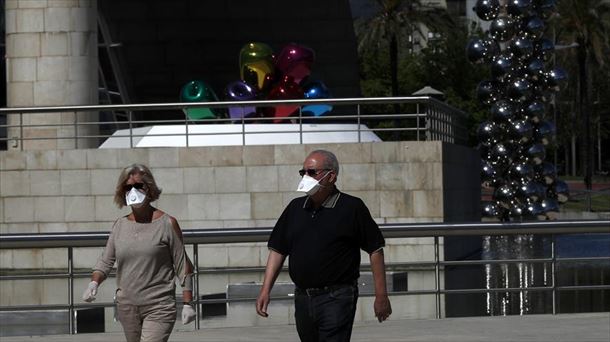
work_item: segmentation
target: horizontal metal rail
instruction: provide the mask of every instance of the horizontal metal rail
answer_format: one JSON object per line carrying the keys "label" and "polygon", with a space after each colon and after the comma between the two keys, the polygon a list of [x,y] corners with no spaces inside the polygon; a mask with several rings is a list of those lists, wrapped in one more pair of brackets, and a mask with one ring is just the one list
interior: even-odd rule
{"label": "horizontal metal rail", "polygon": [[[380,225],[385,238],[403,238],[426,237],[434,238],[435,257],[433,261],[394,263],[387,263],[388,270],[414,267],[427,271],[435,271],[435,289],[399,291],[390,292],[391,295],[431,295],[435,297],[437,319],[441,317],[441,301],[443,295],[458,294],[528,292],[551,292],[553,296],[553,314],[558,291],[587,291],[610,290],[610,284],[562,286],[556,285],[556,265],[560,263],[581,262],[610,262],[610,257],[579,257],[563,258],[556,255],[555,236],[559,234],[610,234],[610,220],[585,220],[575,221],[516,222],[500,223],[436,223],[392,224]],[[89,272],[78,272],[73,269],[73,249],[81,247],[97,247],[104,246],[109,236],[108,232],[85,233],[6,234],[0,235],[0,249],[43,248],[68,248],[68,271],[41,273],[37,271],[29,271],[24,274],[6,274],[6,269],[0,277],[0,281],[43,279],[68,279],[68,304],[16,305],[0,307],[0,311],[68,310],[70,319],[69,325],[71,333],[75,333],[74,312],[78,309],[98,307],[112,307],[115,303],[74,303],[73,279],[90,276]],[[552,237],[551,257],[539,258],[443,261],[439,257],[439,237],[450,236],[476,236],[527,235],[544,234]],[[440,271],[447,266],[462,266],[504,264],[525,264],[527,263],[546,263],[552,265],[551,284],[546,286],[494,288],[456,289],[441,288]],[[185,230],[183,233],[186,244],[192,245],[194,254],[195,274],[200,275],[225,272],[263,272],[263,267],[235,268],[230,267],[210,268],[199,267],[198,256],[198,244],[261,242],[268,240],[271,228],[236,228],[234,229],[215,229]],[[209,304],[243,302],[252,302],[255,298],[200,299],[198,276],[195,277],[194,288],[195,293],[194,300],[195,304]],[[200,306],[196,305],[197,317],[195,329],[199,329]],[[294,297],[290,295],[273,297],[274,300],[288,300]],[[373,296],[373,293],[363,292],[362,296]],[[362,270],[369,270],[369,266],[363,266]]]}

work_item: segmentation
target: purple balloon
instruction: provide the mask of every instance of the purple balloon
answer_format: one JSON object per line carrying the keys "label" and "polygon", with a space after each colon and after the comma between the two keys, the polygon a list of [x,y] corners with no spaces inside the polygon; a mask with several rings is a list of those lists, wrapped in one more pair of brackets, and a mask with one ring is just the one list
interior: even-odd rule
{"label": "purple balloon", "polygon": [[[225,92],[226,98],[231,101],[245,101],[254,100],[256,96],[255,90],[249,85],[243,81],[236,81],[231,83],[226,87]],[[253,116],[256,112],[256,108],[253,106],[236,106],[229,108],[229,114],[232,119],[239,119],[243,117]]]}

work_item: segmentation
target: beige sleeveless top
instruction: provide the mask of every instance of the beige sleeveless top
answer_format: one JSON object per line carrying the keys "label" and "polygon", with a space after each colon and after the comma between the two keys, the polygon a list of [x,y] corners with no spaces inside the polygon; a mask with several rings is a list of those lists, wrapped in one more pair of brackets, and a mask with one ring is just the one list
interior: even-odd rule
{"label": "beige sleeveless top", "polygon": [[117,301],[123,304],[144,305],[157,303],[167,300],[175,300],[175,286],[174,277],[177,275],[183,288],[186,275],[185,268],[188,260],[183,243],[172,227],[170,216],[165,212],[162,216],[149,223],[139,223],[129,220],[125,217],[119,218],[115,223],[102,256],[100,257],[93,270],[102,272],[107,278],[116,260],[117,268]]}

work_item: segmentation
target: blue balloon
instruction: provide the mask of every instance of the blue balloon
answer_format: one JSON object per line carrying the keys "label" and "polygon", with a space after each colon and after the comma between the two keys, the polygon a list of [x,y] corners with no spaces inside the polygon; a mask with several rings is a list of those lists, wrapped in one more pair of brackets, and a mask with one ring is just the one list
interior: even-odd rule
{"label": "blue balloon", "polygon": [[[320,81],[311,81],[303,85],[304,95],[305,99],[320,99],[331,98],[330,92],[324,83]],[[330,105],[324,104],[316,104],[312,105],[305,105],[302,109],[302,113],[315,116],[320,116],[329,112],[334,108]]]}

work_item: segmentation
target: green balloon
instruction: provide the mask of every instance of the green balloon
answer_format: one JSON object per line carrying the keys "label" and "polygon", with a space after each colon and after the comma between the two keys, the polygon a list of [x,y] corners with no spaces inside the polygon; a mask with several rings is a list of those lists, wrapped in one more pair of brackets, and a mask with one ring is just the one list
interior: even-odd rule
{"label": "green balloon", "polygon": [[[205,82],[198,80],[192,80],[183,86],[180,93],[180,102],[213,102],[218,101],[218,98],[211,87],[208,86]],[[187,109],[183,109],[184,113],[192,120],[209,119],[213,119],[217,117],[212,108],[189,108]]]}

